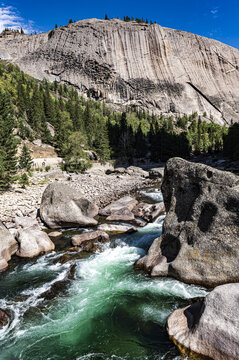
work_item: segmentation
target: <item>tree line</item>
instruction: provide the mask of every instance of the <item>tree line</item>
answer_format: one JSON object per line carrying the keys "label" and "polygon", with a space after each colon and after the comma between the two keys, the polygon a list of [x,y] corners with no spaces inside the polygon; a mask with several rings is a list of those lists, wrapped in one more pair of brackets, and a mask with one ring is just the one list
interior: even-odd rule
{"label": "tree line", "polygon": [[[238,134],[235,130],[235,126],[229,129],[228,136],[226,128],[216,124],[204,122],[197,113],[176,117],[156,116],[134,106],[128,107],[122,112],[115,111],[107,106],[105,102],[95,101],[88,92],[88,98],[81,97],[74,88],[58,82],[39,81],[23,73],[18,67],[0,62],[0,188],[8,187],[14,179],[19,162],[16,156],[18,143],[22,140],[32,141],[37,138],[41,138],[43,142],[54,146],[59,155],[64,159],[64,169],[70,171],[81,171],[90,166],[88,150],[95,151],[100,161],[104,162],[110,159],[120,159],[132,164],[134,159],[147,157],[157,161],[164,161],[173,156],[188,157],[193,154],[204,154],[218,152],[223,150],[223,140],[227,150],[235,141],[227,140],[233,136],[238,140]],[[55,133],[53,137],[50,131],[50,125],[54,127]],[[24,147],[23,165],[25,158],[29,157]]]}

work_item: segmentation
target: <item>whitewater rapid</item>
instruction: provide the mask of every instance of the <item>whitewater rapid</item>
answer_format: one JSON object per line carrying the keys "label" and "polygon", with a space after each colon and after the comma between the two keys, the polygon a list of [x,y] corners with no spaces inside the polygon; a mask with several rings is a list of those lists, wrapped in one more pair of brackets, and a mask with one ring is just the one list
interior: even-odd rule
{"label": "whitewater rapid", "polygon": [[[116,236],[110,244],[105,244],[103,251],[82,259],[75,259],[63,264],[57,262],[64,252],[54,252],[29,262],[19,262],[13,269],[1,274],[0,308],[4,309],[11,314],[11,323],[0,330],[0,360],[6,360],[17,359],[21,360],[86,359],[140,359],[180,359],[177,350],[167,337],[164,327],[168,315],[176,308],[187,303],[190,298],[206,295],[206,290],[202,288],[184,284],[172,279],[151,279],[147,275],[134,271],[133,267],[134,263],[139,257],[143,256],[154,239],[162,233],[163,216],[132,235],[126,235]],[[45,299],[42,295],[56,283],[65,279],[73,265],[75,266],[74,276],[61,294],[52,299]],[[158,200],[161,195],[157,190],[156,195]]]}

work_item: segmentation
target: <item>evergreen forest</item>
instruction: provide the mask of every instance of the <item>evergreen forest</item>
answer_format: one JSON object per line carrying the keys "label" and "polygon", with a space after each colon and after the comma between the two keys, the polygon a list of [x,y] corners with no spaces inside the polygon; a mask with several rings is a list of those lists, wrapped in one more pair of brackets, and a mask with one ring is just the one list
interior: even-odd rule
{"label": "evergreen forest", "polygon": [[[25,74],[17,66],[0,62],[0,189],[6,189],[13,180],[20,162],[28,169],[31,163],[26,146],[20,159],[16,158],[18,144],[24,140],[32,141],[39,138],[45,143],[54,146],[59,155],[64,159],[65,170],[72,171],[84,171],[90,164],[87,150],[94,151],[101,163],[112,159],[121,159],[132,165],[135,158],[143,158],[147,157],[154,161],[165,161],[171,157],[176,156],[187,158],[194,154],[205,154],[223,151],[223,143],[226,155],[235,159],[239,159],[239,147],[238,143],[239,129],[238,124],[233,125],[228,129],[209,121],[205,121],[196,113],[179,117],[156,116],[134,106],[124,108],[124,112],[116,111],[103,101],[96,101],[88,94],[87,98],[81,97],[73,87],[57,82],[39,81]],[[55,135],[51,136],[50,126],[54,127]],[[203,119],[208,115],[204,114]]]}

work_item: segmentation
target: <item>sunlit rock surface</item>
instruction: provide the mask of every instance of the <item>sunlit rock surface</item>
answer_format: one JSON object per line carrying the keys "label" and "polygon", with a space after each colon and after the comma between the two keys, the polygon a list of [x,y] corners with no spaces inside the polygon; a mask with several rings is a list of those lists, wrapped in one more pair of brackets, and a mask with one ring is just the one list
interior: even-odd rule
{"label": "sunlit rock surface", "polygon": [[21,69],[39,79],[47,78],[52,81],[56,79],[75,86],[80,92],[86,94],[89,90],[94,98],[108,100],[116,104],[137,104],[157,114],[188,114],[196,111],[202,115],[207,111],[207,121],[212,116],[217,123],[229,123],[239,120],[239,69],[239,50],[214,40],[186,32],[161,27],[160,25],[138,24],[134,22],[125,22],[118,20],[107,21],[94,19],[84,20],[55,29],[49,33],[30,36],[23,35],[16,38],[0,38],[0,58],[11,61],[19,65]]}

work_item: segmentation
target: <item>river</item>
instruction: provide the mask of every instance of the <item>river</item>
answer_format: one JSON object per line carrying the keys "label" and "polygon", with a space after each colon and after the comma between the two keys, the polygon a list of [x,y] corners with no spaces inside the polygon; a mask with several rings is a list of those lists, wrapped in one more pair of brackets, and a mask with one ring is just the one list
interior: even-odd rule
{"label": "river", "polygon": [[[161,234],[164,216],[131,235],[123,235],[113,236],[110,244],[104,244],[104,248],[99,252],[78,258],[64,248],[69,243],[71,235],[77,231],[66,231],[64,236],[56,245],[56,251],[32,260],[13,258],[8,270],[0,275],[0,307],[12,315],[10,324],[0,330],[0,360],[61,360],[106,360],[110,359],[135,360],[181,360],[179,352],[169,339],[165,330],[166,319],[173,310],[189,304],[192,297],[206,296],[206,290],[196,286],[184,284],[176,280],[167,278],[152,279],[147,275],[133,269],[134,262],[146,252],[153,240]],[[152,202],[163,201],[160,190],[152,189],[140,194]],[[70,260],[63,263],[59,262],[63,254],[68,254]],[[48,290],[53,287],[57,295],[52,297]]]}

